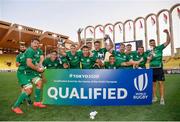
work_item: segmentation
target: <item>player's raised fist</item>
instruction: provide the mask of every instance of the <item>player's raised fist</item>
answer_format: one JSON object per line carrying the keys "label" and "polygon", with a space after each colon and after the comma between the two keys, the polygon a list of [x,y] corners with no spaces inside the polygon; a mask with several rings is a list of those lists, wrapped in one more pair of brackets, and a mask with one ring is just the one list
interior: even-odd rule
{"label": "player's raised fist", "polygon": [[82,34],[81,33],[83,30],[83,28],[79,28],[77,32],[78,34]]}
{"label": "player's raised fist", "polygon": [[108,34],[107,33],[104,37],[104,40],[108,40],[106,39],[110,38]]}
{"label": "player's raised fist", "polygon": [[164,29],[163,31],[164,33],[168,33],[170,32],[166,29]]}

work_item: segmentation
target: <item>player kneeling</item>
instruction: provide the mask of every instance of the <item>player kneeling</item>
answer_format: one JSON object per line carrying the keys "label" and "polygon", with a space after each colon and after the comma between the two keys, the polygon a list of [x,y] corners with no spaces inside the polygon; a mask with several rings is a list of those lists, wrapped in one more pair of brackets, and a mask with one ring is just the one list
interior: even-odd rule
{"label": "player kneeling", "polygon": [[105,69],[118,69],[119,66],[117,65],[115,57],[112,55],[110,55],[109,58],[109,62],[105,62],[104,65]]}

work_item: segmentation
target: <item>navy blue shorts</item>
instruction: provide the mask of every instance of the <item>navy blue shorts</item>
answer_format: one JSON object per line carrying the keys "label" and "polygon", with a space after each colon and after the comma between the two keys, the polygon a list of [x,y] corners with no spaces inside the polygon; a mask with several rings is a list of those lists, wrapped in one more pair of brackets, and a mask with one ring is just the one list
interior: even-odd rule
{"label": "navy blue shorts", "polygon": [[165,81],[165,78],[163,68],[162,67],[160,68],[153,68],[153,82],[160,81]]}

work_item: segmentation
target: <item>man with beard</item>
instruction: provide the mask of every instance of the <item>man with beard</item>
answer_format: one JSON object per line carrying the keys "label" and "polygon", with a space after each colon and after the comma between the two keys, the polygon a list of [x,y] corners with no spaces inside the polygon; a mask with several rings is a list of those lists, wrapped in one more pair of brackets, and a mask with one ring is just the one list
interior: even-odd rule
{"label": "man with beard", "polygon": [[[22,87],[23,82],[20,76],[22,75],[20,75],[22,71],[23,73],[26,67],[26,64],[25,57],[24,53],[26,50],[25,44],[20,44],[19,51],[19,53],[16,57],[16,65],[18,68],[17,72],[17,76],[19,83],[21,86],[22,89],[23,85]],[[26,99],[28,105],[31,105],[32,103],[31,98],[30,100],[30,96],[29,95]]]}
{"label": "man with beard", "polygon": [[35,102],[33,103],[34,107],[43,108],[47,107],[46,106],[42,104],[41,99],[41,93],[42,83],[41,74],[44,70],[43,68],[39,66],[39,60],[40,54],[38,53],[39,43],[39,39],[37,38],[33,38],[31,41],[31,46],[25,51],[24,56],[25,63],[24,64],[21,68],[24,69],[20,72],[18,72],[18,78],[20,85],[21,83],[22,89],[21,93],[16,101],[13,105],[11,110],[17,114],[23,114],[23,111],[19,108],[20,104],[32,94],[33,86],[32,82],[33,83],[36,85],[35,92]]}

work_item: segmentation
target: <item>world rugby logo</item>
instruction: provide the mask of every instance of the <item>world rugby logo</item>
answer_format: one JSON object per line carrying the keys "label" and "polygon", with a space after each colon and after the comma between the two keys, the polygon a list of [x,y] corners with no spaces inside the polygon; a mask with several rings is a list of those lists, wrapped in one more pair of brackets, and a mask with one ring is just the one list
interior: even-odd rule
{"label": "world rugby logo", "polygon": [[135,78],[134,79],[134,84],[135,88],[139,91],[144,91],[146,89],[148,82],[148,80],[147,73],[143,74],[142,74]]}

